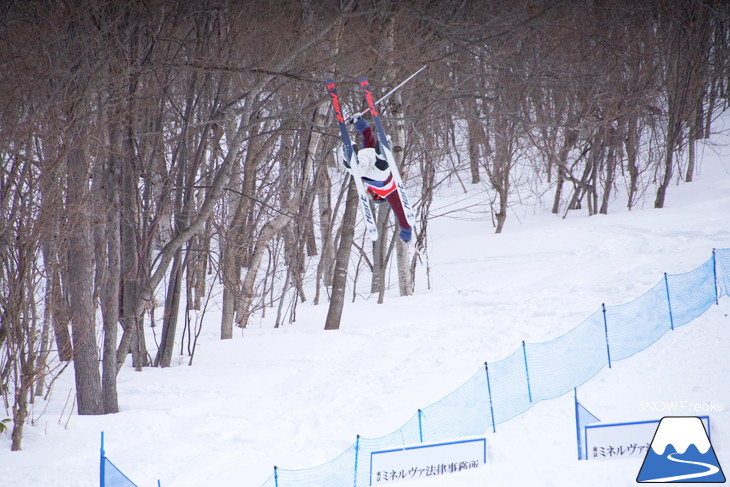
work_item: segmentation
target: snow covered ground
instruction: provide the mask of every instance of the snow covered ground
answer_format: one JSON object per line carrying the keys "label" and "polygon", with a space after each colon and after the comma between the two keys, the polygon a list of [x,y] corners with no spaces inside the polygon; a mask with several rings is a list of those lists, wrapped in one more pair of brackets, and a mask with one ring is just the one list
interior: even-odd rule
{"label": "snow covered ground", "polygon": [[[0,486],[25,487],[48,485],[87,487],[99,485],[99,432],[105,431],[107,457],[139,486],[189,487],[194,486],[259,486],[272,474],[274,465],[289,469],[311,467],[327,462],[352,445],[357,434],[371,438],[387,434],[403,425],[418,409],[434,403],[462,384],[486,361],[495,362],[514,352],[522,343],[547,341],[572,329],[601,305],[623,304],[643,294],[661,279],[663,273],[676,274],[694,269],[710,257],[713,248],[730,248],[730,147],[704,147],[697,181],[670,187],[666,209],[654,210],[649,196],[644,209],[625,210],[619,200],[607,216],[587,217],[584,211],[569,214],[565,220],[533,208],[509,216],[504,234],[496,235],[487,221],[457,213],[431,221],[429,258],[431,289],[425,288],[425,267],[419,268],[417,293],[409,298],[398,298],[396,282],[381,306],[367,294],[363,278],[358,302],[346,304],[341,331],[322,331],[327,305],[299,304],[296,323],[273,330],[271,312],[229,341],[218,341],[219,314],[209,311],[192,368],[184,357],[170,369],[148,369],[140,373],[128,366],[119,375],[120,414],[97,417],[79,417],[65,404],[74,387],[70,368],[56,381],[51,401],[34,406],[33,425],[26,428],[23,452],[9,452],[9,433],[0,436]],[[604,422],[658,419],[664,414],[645,410],[648,403],[676,401],[712,407],[712,443],[727,476],[730,472],[730,353],[730,299],[726,297],[697,320],[668,333],[643,352],[603,370],[577,390],[582,403]],[[573,397],[572,393],[538,403],[523,414],[487,432],[488,464],[470,472],[404,484],[418,487],[492,485],[536,486],[633,485],[643,459],[577,461]],[[447,197],[433,207],[450,204]]]}

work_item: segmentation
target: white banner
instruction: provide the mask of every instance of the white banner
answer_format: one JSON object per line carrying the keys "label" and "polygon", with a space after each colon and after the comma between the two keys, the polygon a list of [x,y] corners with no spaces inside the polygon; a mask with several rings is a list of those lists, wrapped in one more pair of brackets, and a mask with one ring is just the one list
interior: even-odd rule
{"label": "white banner", "polygon": [[[660,420],[619,423],[600,423],[584,426],[585,447],[586,459],[593,460],[636,457],[644,459]],[[709,417],[703,415],[702,419],[708,434],[710,430],[709,423]]]}
{"label": "white banner", "polygon": [[371,452],[370,485],[378,485],[409,480],[414,480],[443,475],[477,468],[486,462],[486,438],[476,438],[443,443],[421,444],[395,449]]}

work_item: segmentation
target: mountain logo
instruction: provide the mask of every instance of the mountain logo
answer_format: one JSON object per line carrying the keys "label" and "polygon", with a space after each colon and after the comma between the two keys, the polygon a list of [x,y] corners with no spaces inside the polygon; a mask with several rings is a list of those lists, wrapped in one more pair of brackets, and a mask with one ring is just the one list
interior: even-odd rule
{"label": "mountain logo", "polygon": [[636,481],[640,483],[668,483],[673,482],[724,483],[726,480],[710,441],[708,434],[701,419],[697,417],[664,417],[660,421],[638,475]]}

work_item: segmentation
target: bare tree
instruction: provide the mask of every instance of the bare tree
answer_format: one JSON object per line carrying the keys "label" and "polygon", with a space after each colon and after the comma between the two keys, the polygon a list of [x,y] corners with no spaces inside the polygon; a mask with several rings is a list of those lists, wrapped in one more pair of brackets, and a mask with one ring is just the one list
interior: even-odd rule
{"label": "bare tree", "polygon": [[[415,2],[332,0],[249,4],[163,1],[120,3],[85,0],[74,3],[10,2],[0,18],[0,291],[0,382],[3,394],[14,399],[17,428],[22,428],[32,392],[43,393],[48,360],[74,361],[79,413],[91,415],[119,410],[115,378],[129,356],[137,371],[150,364],[148,346],[161,366],[169,365],[182,332],[191,345],[190,327],[180,331],[179,320],[200,307],[217,270],[224,288],[221,338],[232,338],[234,322],[244,327],[255,314],[277,306],[276,324],[310,292],[304,279],[310,262],[317,262],[314,302],[324,301],[323,288],[333,287],[326,329],[339,328],[355,231],[356,207],[351,203],[352,189],[331,153],[337,144],[321,79],[333,75],[350,88],[359,74],[368,76],[376,89],[388,87],[425,62],[430,67],[382,106],[398,165],[414,191],[419,220],[414,237],[421,252],[410,261],[391,228],[386,209],[380,219],[383,238],[372,252],[358,248],[373,272],[373,289],[383,301],[389,257],[397,250],[400,294],[413,292],[416,263],[426,257],[433,198],[442,184],[460,184],[465,192],[485,191],[497,231],[505,231],[508,212],[526,186],[537,195],[551,194],[554,214],[586,207],[589,214],[606,213],[624,185],[630,209],[656,187],[655,206],[664,206],[671,181],[691,180],[695,172],[695,141],[710,134],[714,118],[727,107],[730,58],[728,47],[730,6],[697,0],[577,2]],[[161,283],[168,277],[160,344],[148,345]]]}
{"label": "bare tree", "polygon": [[[674,174],[675,155],[682,143],[685,122],[694,118],[703,101],[706,79],[697,79],[707,71],[702,68],[706,65],[708,21],[706,21],[707,7],[699,0],[684,0],[665,9],[659,17],[658,26],[658,36],[666,46],[664,67],[665,75],[664,87],[666,99],[666,140],[664,160],[663,175],[660,179],[654,206],[661,209],[665,204],[666,192]],[[690,137],[697,137],[693,132]]]}
{"label": "bare tree", "polygon": [[8,389],[12,394],[12,418],[13,422],[11,450],[21,450],[25,421],[29,414],[29,404],[33,399],[34,384],[42,380],[46,373],[41,351],[41,324],[37,314],[38,305],[36,301],[41,281],[37,266],[40,249],[38,238],[41,225],[39,209],[32,198],[26,197],[38,183],[38,172],[32,161],[33,146],[29,142],[15,155],[3,154],[3,164],[5,168],[0,177],[0,272],[0,393],[7,398]]}
{"label": "bare tree", "polygon": [[358,209],[357,198],[357,192],[354,181],[350,178],[346,199],[345,210],[342,220],[341,235],[336,257],[334,275],[332,289],[332,294],[325,323],[324,330],[332,330],[339,329],[344,305],[344,299],[347,281],[348,268],[354,236],[354,232],[355,220]]}

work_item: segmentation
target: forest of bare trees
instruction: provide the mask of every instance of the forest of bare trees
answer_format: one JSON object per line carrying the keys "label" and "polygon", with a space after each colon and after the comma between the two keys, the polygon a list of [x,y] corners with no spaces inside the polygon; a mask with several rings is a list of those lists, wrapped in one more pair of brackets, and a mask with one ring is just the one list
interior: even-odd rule
{"label": "forest of bare trees", "polygon": [[[384,0],[144,1],[5,1],[0,8],[0,397],[12,423],[13,449],[20,449],[30,403],[46,396],[55,375],[73,363],[78,414],[105,414],[119,411],[115,378],[125,361],[137,369],[170,366],[174,357],[193,355],[198,329],[184,317],[215,299],[221,306],[220,338],[227,339],[259,313],[276,313],[276,327],[294,318],[297,304],[307,300],[331,308],[325,327],[335,328],[352,279],[371,279],[371,290],[382,302],[389,260],[396,259],[400,294],[411,294],[417,275],[416,261],[398,241],[392,219],[384,209],[378,216],[382,238],[372,245],[356,222],[355,192],[333,154],[339,140],[322,80],[336,78],[347,114],[363,107],[356,79],[364,75],[381,94],[424,64],[429,67],[381,107],[397,160],[418,207],[417,246],[427,253],[431,202],[442,185],[453,184],[484,193],[483,223],[498,232],[508,231],[510,210],[527,192],[541,196],[559,218],[572,210],[606,214],[610,204],[665,206],[668,186],[692,179],[696,169],[694,142],[709,136],[730,95],[730,6],[720,0],[542,0],[433,2]],[[357,276],[347,274],[357,263]]]}

